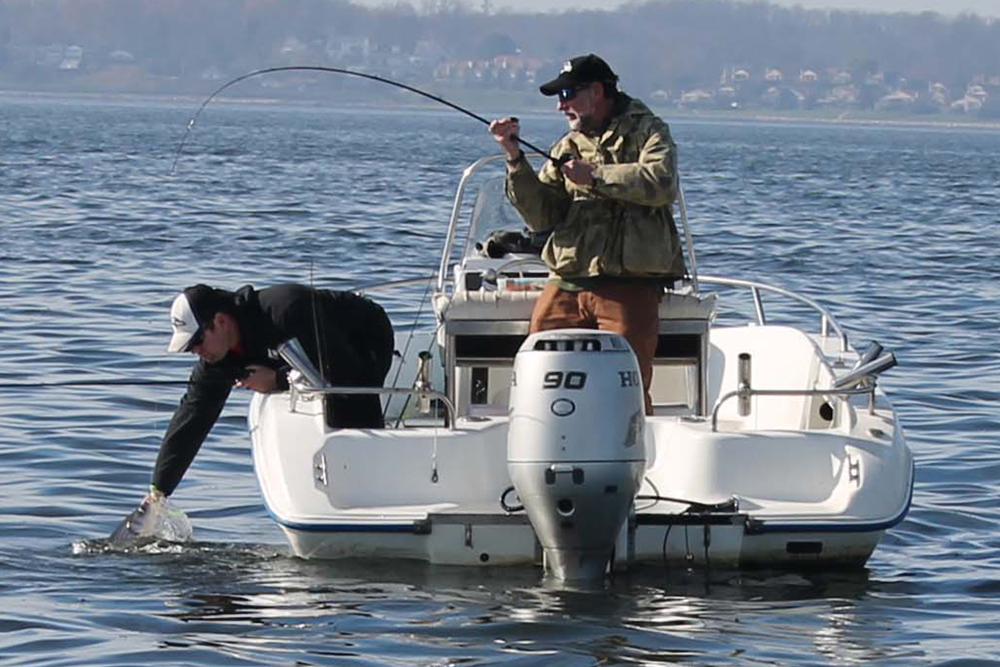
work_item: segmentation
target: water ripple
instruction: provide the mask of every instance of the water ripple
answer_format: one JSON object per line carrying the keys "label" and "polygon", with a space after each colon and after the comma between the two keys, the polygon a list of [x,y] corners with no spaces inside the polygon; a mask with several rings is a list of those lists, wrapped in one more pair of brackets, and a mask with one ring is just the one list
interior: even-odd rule
{"label": "water ripple", "polygon": [[[482,571],[378,561],[320,563],[290,559],[284,537],[261,505],[245,433],[246,396],[234,397],[175,498],[196,524],[193,545],[151,545],[127,553],[110,549],[105,537],[142,497],[160,438],[184,387],[8,388],[67,379],[186,379],[191,361],[165,355],[165,314],[176,291],[197,281],[229,287],[299,280],[338,288],[430,274],[436,267],[456,177],[470,160],[497,149],[485,129],[452,114],[219,104],[208,109],[171,175],[170,166],[191,105],[152,102],[5,98],[0,111],[5,130],[0,158],[0,385],[0,654],[9,665],[127,665],[140,664],[479,665],[760,664],[999,665],[1000,480],[1000,314],[1000,231],[994,207],[1000,195],[1000,134],[994,132],[674,121],[701,272],[770,282],[803,292],[828,306],[856,342],[877,338],[901,359],[884,381],[913,447],[918,467],[912,512],[884,540],[863,572],[692,572],[648,567],[587,590],[553,585],[529,567]],[[555,114],[522,114],[525,137],[544,146],[564,132]],[[412,326],[422,286],[384,301],[401,329]],[[721,320],[744,321],[753,313],[733,308]],[[769,313],[795,313],[794,307],[767,302]]]}

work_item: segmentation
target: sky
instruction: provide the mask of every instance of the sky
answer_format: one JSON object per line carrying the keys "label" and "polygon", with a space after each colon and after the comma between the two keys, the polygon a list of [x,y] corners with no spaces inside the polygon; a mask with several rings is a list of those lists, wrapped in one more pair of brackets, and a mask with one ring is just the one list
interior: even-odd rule
{"label": "sky", "polygon": [[[976,13],[984,17],[1000,18],[1000,0],[769,0],[774,4],[789,6],[799,5],[808,9],[830,9],[863,10],[875,12],[904,12],[917,13],[925,11],[932,11],[947,15],[955,15],[963,11]],[[563,11],[569,9],[604,9],[613,8],[624,4],[625,0],[489,0],[493,9],[507,8],[514,11]],[[384,4],[390,0],[352,0],[358,4],[376,6]],[[466,0],[470,6],[480,6],[483,0]],[[421,6],[419,0],[411,0],[410,4],[416,7]]]}

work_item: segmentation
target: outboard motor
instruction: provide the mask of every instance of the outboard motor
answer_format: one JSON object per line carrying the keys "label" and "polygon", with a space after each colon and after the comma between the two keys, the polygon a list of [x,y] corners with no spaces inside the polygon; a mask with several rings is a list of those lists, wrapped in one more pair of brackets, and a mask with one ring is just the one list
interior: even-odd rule
{"label": "outboard motor", "polygon": [[629,513],[646,468],[644,437],[645,416],[642,382],[635,355],[622,335],[596,330],[568,329],[535,333],[526,339],[515,358],[510,399],[510,423],[508,439],[508,470],[515,488],[544,551],[546,569],[563,580],[604,577],[619,531]]}

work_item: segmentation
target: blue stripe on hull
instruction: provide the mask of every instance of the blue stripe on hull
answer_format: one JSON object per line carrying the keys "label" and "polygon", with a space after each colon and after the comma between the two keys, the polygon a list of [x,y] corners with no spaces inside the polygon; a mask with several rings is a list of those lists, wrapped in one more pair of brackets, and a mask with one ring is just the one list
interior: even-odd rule
{"label": "blue stripe on hull", "polygon": [[915,467],[911,462],[911,478],[906,503],[900,512],[894,517],[884,520],[875,522],[837,523],[779,523],[762,520],[755,530],[756,534],[783,532],[833,532],[844,533],[871,532],[888,529],[900,523],[907,515],[912,502],[915,473]]}

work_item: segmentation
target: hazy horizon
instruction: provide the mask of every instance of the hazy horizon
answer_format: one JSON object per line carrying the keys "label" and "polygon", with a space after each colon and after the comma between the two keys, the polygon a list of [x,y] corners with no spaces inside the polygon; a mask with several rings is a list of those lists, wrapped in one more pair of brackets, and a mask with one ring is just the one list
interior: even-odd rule
{"label": "hazy horizon", "polygon": [[[807,9],[830,9],[857,10],[871,12],[898,12],[917,13],[929,11],[951,16],[963,13],[974,13],[983,17],[1000,18],[1000,0],[768,0],[773,4],[789,7],[800,6]],[[573,9],[613,9],[635,0],[560,0],[488,0],[494,11],[510,10],[520,12],[555,12]],[[367,6],[395,5],[395,0],[350,0],[355,3]],[[472,7],[481,6],[483,0],[465,0]],[[422,5],[422,0],[408,0],[415,8]]]}

